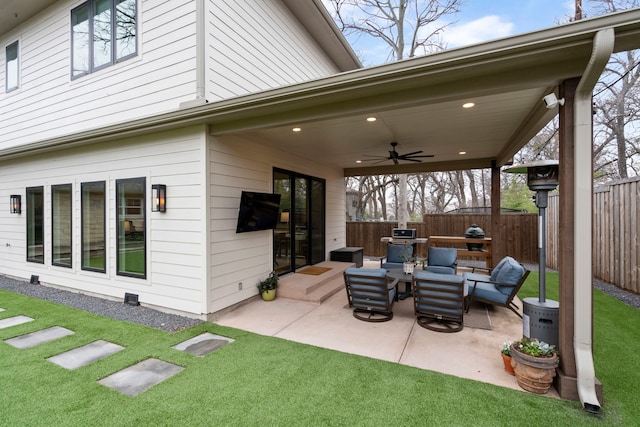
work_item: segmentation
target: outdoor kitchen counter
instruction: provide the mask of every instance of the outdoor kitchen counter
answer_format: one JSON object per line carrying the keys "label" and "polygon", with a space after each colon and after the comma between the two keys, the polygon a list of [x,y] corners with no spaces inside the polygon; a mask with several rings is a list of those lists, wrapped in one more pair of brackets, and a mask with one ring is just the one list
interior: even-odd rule
{"label": "outdoor kitchen counter", "polygon": [[[455,245],[464,246],[463,248],[457,247],[456,246],[458,258],[471,259],[480,259],[485,261],[487,268],[493,268],[492,255],[492,238],[471,238],[452,236],[430,236],[428,239],[428,246],[436,246],[455,247]],[[478,244],[484,244],[482,250],[468,250],[466,246],[467,243]]]}

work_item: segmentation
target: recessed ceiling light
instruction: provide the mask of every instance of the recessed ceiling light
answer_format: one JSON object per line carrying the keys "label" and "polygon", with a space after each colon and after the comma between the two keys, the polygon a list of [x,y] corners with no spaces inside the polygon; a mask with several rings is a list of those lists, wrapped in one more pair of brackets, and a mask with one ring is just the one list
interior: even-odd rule
{"label": "recessed ceiling light", "polygon": [[475,106],[475,103],[471,102],[466,102],[468,103],[462,104],[463,108],[471,108]]}
{"label": "recessed ceiling light", "polygon": [[358,164],[362,163],[362,160],[356,160],[357,165]]}
{"label": "recessed ceiling light", "polygon": [[293,130],[291,131],[296,132],[301,132],[302,129],[299,127],[295,127],[291,129]]}
{"label": "recessed ceiling light", "polygon": [[461,151],[460,150],[459,155],[465,155],[468,153],[465,151]]}
{"label": "recessed ceiling light", "polygon": [[367,117],[367,119],[365,119],[369,122],[374,122],[378,119],[375,117]]}

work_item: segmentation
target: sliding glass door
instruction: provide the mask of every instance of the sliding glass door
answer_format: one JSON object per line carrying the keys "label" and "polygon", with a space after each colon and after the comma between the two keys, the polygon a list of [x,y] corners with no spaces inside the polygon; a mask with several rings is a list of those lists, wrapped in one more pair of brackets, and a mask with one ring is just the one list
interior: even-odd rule
{"label": "sliding glass door", "polygon": [[274,193],[281,195],[280,211],[278,224],[274,232],[274,270],[279,274],[290,272],[303,266],[324,261],[325,257],[325,181],[318,178],[306,176],[289,171],[274,169],[274,179],[273,183]]}

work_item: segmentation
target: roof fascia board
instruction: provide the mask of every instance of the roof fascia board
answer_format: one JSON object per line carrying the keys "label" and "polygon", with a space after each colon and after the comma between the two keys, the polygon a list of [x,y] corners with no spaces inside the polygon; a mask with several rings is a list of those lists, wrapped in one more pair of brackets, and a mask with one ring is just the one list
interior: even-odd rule
{"label": "roof fascia board", "polygon": [[326,53],[336,65],[341,72],[362,68],[361,62],[337,26],[320,0],[282,0],[285,5],[301,23],[311,35],[318,44]]}

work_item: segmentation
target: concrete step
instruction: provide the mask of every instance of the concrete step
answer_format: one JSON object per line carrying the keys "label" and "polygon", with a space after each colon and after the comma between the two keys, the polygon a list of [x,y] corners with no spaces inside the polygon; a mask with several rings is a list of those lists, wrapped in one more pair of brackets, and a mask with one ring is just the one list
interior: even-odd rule
{"label": "concrete step", "polygon": [[286,298],[303,301],[316,302],[320,303],[339,291],[344,285],[343,273],[345,269],[354,265],[354,263],[330,261],[327,261],[314,265],[314,267],[323,267],[332,269],[319,275],[312,275],[296,273],[291,273],[280,278],[277,293],[278,297]]}

